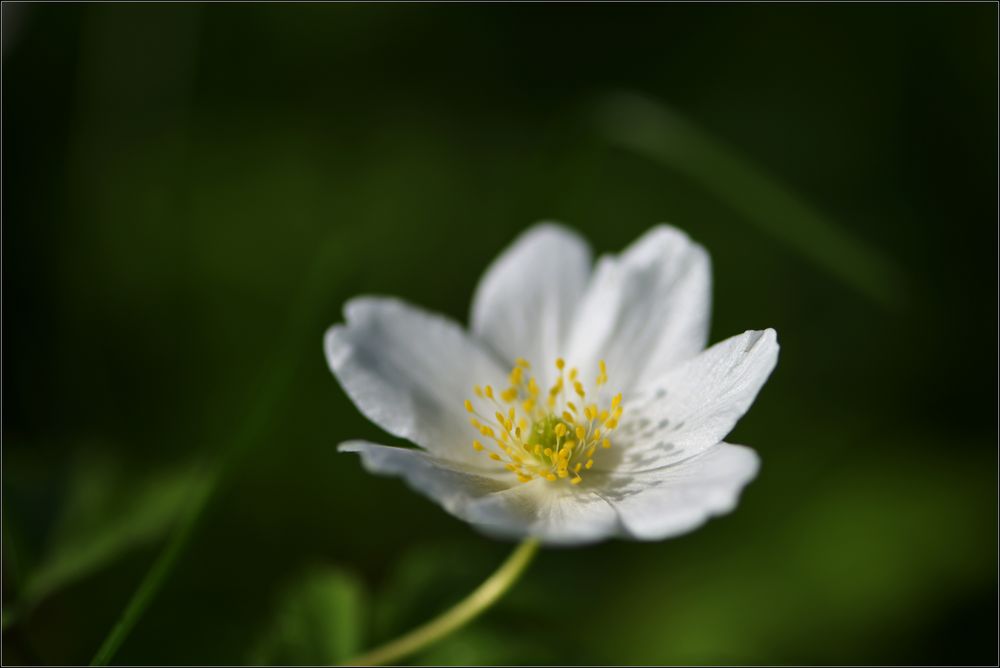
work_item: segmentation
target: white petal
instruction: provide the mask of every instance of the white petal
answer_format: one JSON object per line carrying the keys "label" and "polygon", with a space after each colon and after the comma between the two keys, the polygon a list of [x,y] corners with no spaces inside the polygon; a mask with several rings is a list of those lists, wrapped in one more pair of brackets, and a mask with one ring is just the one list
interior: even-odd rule
{"label": "white petal", "polygon": [[607,256],[601,258],[576,316],[567,357],[570,363],[578,366],[589,381],[598,359],[606,360],[612,386],[622,388],[641,385],[701,351],[707,342],[711,302],[711,268],[708,252],[675,227],[661,225],[650,230],[631,245],[619,257]]}
{"label": "white petal", "polygon": [[585,290],[590,271],[590,252],[586,242],[573,232],[556,224],[544,223],[533,227],[523,233],[490,266],[479,283],[473,301],[471,317],[471,331],[480,339],[486,342],[509,364],[519,357],[527,359],[535,369],[548,369],[557,356],[562,356],[575,310]]}
{"label": "white petal", "polygon": [[779,348],[774,329],[749,331],[716,344],[666,375],[658,382],[629,395],[623,403],[624,411],[620,426],[613,439],[614,447],[598,462],[604,470],[610,467],[625,471],[639,471],[668,465],[693,456],[721,441],[748,409],[776,364]]}
{"label": "white petal", "polygon": [[487,468],[473,469],[461,463],[438,458],[419,450],[385,446],[363,441],[352,441],[341,444],[337,450],[341,452],[358,452],[366,470],[375,474],[401,477],[415,490],[429,497],[454,515],[462,517],[469,503],[478,498],[506,489],[511,483],[503,469],[491,470]]}
{"label": "white petal", "polygon": [[518,539],[533,535],[547,544],[566,545],[594,542],[621,532],[622,528],[615,509],[598,495],[571,487],[567,484],[555,484],[539,479],[526,484],[517,483],[514,477],[502,469],[473,468],[463,463],[441,459],[418,450],[383,446],[361,441],[352,441],[341,445],[339,451],[360,453],[365,469],[375,474],[400,476],[415,490],[429,497],[455,516],[468,522],[482,532],[495,537]]}
{"label": "white petal", "polygon": [[759,459],[754,451],[743,446],[719,443],[698,456],[667,468],[637,476],[613,476],[603,484],[602,495],[615,506],[628,536],[641,540],[659,540],[688,532],[704,523],[709,517],[730,512],[735,506],[742,488],[755,477],[759,467]]}
{"label": "white petal", "polygon": [[550,482],[540,478],[476,500],[465,509],[463,516],[479,530],[494,537],[519,539],[530,535],[548,545],[568,546],[592,543],[621,534],[623,530],[618,514],[614,507],[595,490],[571,486],[565,480]]}
{"label": "white petal", "polygon": [[345,308],[346,324],[331,327],[325,335],[325,350],[329,366],[347,393],[365,416],[393,435],[410,440],[438,455],[458,460],[481,461],[481,456],[472,451],[471,442],[478,434],[471,426],[463,404],[475,384],[502,383],[505,371],[454,322],[393,299],[383,298],[359,298],[349,301]]}

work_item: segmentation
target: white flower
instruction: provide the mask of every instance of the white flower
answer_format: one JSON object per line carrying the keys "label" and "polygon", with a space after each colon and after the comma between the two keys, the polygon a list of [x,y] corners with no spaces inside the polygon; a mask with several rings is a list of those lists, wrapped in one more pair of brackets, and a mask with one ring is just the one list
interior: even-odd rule
{"label": "white flower", "polygon": [[423,448],[398,448],[357,441],[343,443],[339,450],[359,453],[369,472],[403,477],[412,487],[487,534],[505,537],[534,536],[549,544],[587,543],[614,536],[653,541],[683,533],[734,507],[741,488],[757,474],[758,457],[750,448],[721,442],[749,407],[777,362],[778,347],[775,330],[748,331],[706,349],[710,310],[711,271],[708,253],[675,227],[656,226],[618,256],[602,256],[592,272],[589,247],[578,235],[556,224],[541,224],[526,231],[489,267],[474,296],[469,333],[455,322],[391,298],[364,297],[351,300],[345,307],[346,324],[331,327],[324,336],[328,365],[360,411],[382,428]]}

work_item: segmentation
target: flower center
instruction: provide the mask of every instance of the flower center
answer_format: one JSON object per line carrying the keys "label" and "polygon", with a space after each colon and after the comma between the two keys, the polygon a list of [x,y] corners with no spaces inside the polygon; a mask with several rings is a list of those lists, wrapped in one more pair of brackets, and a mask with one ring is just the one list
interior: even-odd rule
{"label": "flower center", "polygon": [[[623,409],[619,392],[605,409],[594,403],[587,403],[587,392],[579,378],[578,368],[570,368],[567,374],[565,361],[560,358],[554,362],[559,375],[544,397],[527,361],[519,358],[509,375],[509,387],[497,394],[490,385],[473,387],[476,403],[466,399],[465,408],[472,416],[471,423],[485,439],[473,441],[472,447],[495,461],[500,462],[522,482],[542,478],[554,482],[567,477],[572,485],[582,482],[582,474],[593,467],[596,451],[612,447],[611,434],[618,425]],[[608,382],[605,361],[600,361],[596,384],[600,388]],[[477,405],[489,407],[482,412]]]}

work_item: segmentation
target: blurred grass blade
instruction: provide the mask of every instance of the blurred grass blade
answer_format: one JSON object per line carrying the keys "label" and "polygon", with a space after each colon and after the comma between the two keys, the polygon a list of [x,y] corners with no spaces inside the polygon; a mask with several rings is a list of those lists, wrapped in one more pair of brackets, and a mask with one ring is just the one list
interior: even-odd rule
{"label": "blurred grass blade", "polygon": [[362,585],[356,577],[338,569],[326,567],[307,571],[286,591],[275,608],[277,612],[270,628],[266,630],[250,654],[247,663],[251,665],[328,665],[338,663],[359,652],[362,646],[366,601]]}
{"label": "blurred grass blade", "polygon": [[174,529],[167,543],[138,586],[116,623],[101,644],[90,665],[108,665],[147,607],[159,592],[179,556],[186,548],[212,498],[224,482],[230,467],[248,450],[260,443],[271,429],[294,380],[295,373],[307,355],[316,355],[315,332],[323,330],[324,323],[316,321],[331,287],[337,285],[338,278],[355,267],[355,261],[343,261],[340,252],[345,237],[352,232],[346,228],[334,228],[317,250],[315,260],[307,272],[299,293],[290,308],[282,344],[264,375],[248,419],[226,446],[212,472],[203,492],[188,503],[183,516]]}
{"label": "blurred grass blade", "polygon": [[596,118],[600,132],[614,144],[635,152],[690,177],[742,215],[745,219],[860,293],[884,305],[901,306],[905,298],[903,273],[892,259],[855,236],[809,205],[776,180],[766,175],[763,169],[742,157],[670,107],[631,93],[618,93],[602,98],[597,105]]}
{"label": "blurred grass blade", "polygon": [[130,477],[110,460],[90,451],[75,469],[67,496],[64,513],[53,531],[47,551],[38,567],[27,575],[21,604],[29,609],[51,593],[107,566],[128,550],[149,543],[163,535],[177,520],[185,504],[190,498],[199,496],[207,483],[204,474],[192,467],[162,472],[141,478]]}

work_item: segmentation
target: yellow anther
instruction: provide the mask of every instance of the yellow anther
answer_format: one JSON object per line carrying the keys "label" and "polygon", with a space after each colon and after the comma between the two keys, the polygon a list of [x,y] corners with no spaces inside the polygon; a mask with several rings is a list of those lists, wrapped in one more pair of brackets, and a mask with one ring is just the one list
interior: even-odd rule
{"label": "yellow anther", "polygon": [[[576,367],[568,368],[563,357],[555,360],[559,375],[549,389],[544,403],[536,400],[541,393],[538,381],[530,375],[529,364],[524,358],[517,358],[509,374],[510,386],[498,391],[495,399],[492,385],[474,386],[475,396],[492,400],[497,409],[494,414],[495,422],[491,419],[484,424],[472,400],[463,401],[466,410],[477,417],[470,417],[470,423],[485,437],[490,439],[491,448],[486,448],[481,441],[473,441],[473,450],[486,452],[492,460],[499,462],[523,483],[540,477],[552,482],[567,477],[574,486],[582,482],[581,471],[593,468],[597,449],[611,447],[610,438],[601,434],[617,428],[623,412],[621,394],[617,394],[603,410],[594,402],[588,403],[564,393],[567,388],[585,400],[586,390]],[[607,383],[607,364],[601,359],[598,363],[597,385]],[[498,403],[498,398],[507,403],[505,407]]]}

